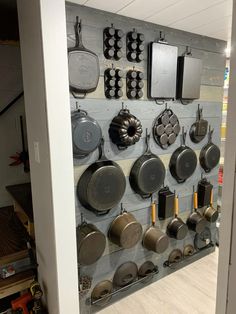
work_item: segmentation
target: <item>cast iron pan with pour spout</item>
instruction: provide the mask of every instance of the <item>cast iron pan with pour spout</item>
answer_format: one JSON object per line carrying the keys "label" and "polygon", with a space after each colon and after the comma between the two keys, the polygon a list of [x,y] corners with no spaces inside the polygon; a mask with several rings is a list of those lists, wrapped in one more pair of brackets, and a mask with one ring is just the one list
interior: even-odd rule
{"label": "cast iron pan with pour spout", "polygon": [[164,182],[165,176],[165,168],[163,163],[159,157],[151,152],[149,144],[150,138],[150,134],[148,134],[146,129],[146,143],[147,147],[146,152],[142,156],[137,159],[132,167],[129,178],[131,187],[135,192],[139,194],[144,198],[148,198],[162,186]]}
{"label": "cast iron pan with pour spout", "polygon": [[98,56],[93,52],[87,49],[83,46],[82,39],[82,26],[77,15],[75,26],[74,24],[76,42],[74,47],[68,49],[68,59],[69,77],[69,81],[70,89],[72,93],[75,98],[84,98],[87,93],[93,92],[96,88],[98,84],[100,70],[99,67],[99,63]]}
{"label": "cast iron pan with pour spout", "polygon": [[89,166],[82,175],[79,180],[77,187],[77,192],[78,198],[82,205],[89,210],[96,212],[98,214],[105,214],[112,208],[119,203],[125,191],[126,186],[126,182],[124,174],[122,170],[118,164],[106,158],[104,152],[104,140],[102,137],[101,143],[99,147],[99,160]]}
{"label": "cast iron pan with pour spout", "polygon": [[182,129],[182,141],[183,141],[181,146],[175,150],[171,157],[169,165],[169,167],[171,174],[176,180],[178,183],[182,183],[186,181],[194,172],[196,168],[197,164],[197,158],[196,154],[190,147],[186,146],[185,141],[186,143],[186,132],[184,132],[184,126]]}
{"label": "cast iron pan with pour spout", "polygon": [[214,168],[216,167],[219,162],[220,158],[220,150],[218,146],[213,143],[212,142],[212,135],[214,130],[209,127],[209,137],[208,142],[201,150],[199,158],[200,163],[201,167],[206,171],[204,172],[209,172]]}
{"label": "cast iron pan with pour spout", "polygon": [[193,196],[194,206],[194,210],[190,215],[187,220],[187,224],[189,229],[197,233],[201,233],[205,228],[207,224],[207,222],[205,218],[198,212],[198,193],[194,191]]}

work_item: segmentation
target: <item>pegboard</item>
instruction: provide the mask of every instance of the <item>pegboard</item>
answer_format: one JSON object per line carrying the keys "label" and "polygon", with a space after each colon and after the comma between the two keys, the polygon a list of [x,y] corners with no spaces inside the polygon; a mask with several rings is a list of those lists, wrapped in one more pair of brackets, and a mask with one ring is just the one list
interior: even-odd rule
{"label": "pegboard", "polygon": [[[100,75],[98,87],[94,92],[87,95],[85,99],[77,100],[71,94],[71,111],[81,108],[87,111],[89,115],[97,120],[101,127],[105,141],[105,153],[107,158],[115,161],[121,166],[126,178],[126,189],[122,202],[127,211],[132,213],[142,225],[144,232],[151,223],[150,214],[150,200],[144,200],[131,189],[128,176],[131,168],[136,159],[145,152],[145,127],[151,132],[150,148],[152,152],[161,158],[166,168],[166,175],[165,184],[179,195],[180,211],[180,216],[185,222],[192,209],[192,195],[193,185],[197,188],[197,184],[203,172],[198,162],[197,167],[193,175],[183,184],[178,184],[170,174],[168,166],[171,155],[181,142],[179,136],[173,145],[166,150],[161,149],[154,141],[151,129],[155,118],[164,110],[166,105],[177,115],[180,123],[188,132],[190,127],[196,120],[196,115],[198,104],[203,108],[203,115],[214,129],[213,142],[220,147],[221,109],[222,105],[225,58],[224,54],[225,42],[133,19],[77,5],[66,3],[66,10],[68,48],[74,44],[74,22],[77,15],[82,19],[82,33],[84,46],[98,55],[100,66]],[[201,98],[185,106],[178,101],[168,101],[162,106],[147,98],[147,44],[157,39],[160,31],[164,31],[169,44],[178,46],[178,55],[183,55],[187,45],[191,47],[193,56],[203,60],[203,70],[201,80]],[[124,250],[113,244],[107,239],[106,248],[102,257],[93,265],[81,267],[79,271],[80,275],[92,276],[92,285],[90,290],[80,298],[81,313],[97,312],[99,307],[89,305],[88,301],[94,286],[102,280],[107,279],[112,280],[115,271],[119,265],[126,261],[135,261],[139,267],[146,260],[152,260],[159,268],[159,272],[149,283],[160,279],[179,268],[213,251],[215,247],[210,247],[173,268],[163,267],[163,263],[167,260],[170,252],[175,248],[183,249],[186,244],[193,244],[194,232],[189,231],[188,236],[182,241],[171,239],[169,249],[163,254],[157,254],[147,250],[139,243],[133,248]],[[145,36],[144,60],[139,63],[129,62],[126,57],[126,37],[122,37],[123,45],[123,57],[118,61],[105,59],[103,52],[103,29],[110,26],[112,22],[115,28],[122,29],[125,35],[134,28]],[[113,65],[123,70],[125,74],[135,66],[135,70],[140,71],[144,73],[143,97],[139,100],[129,100],[126,95],[126,79],[123,77],[123,97],[119,99],[106,99],[104,92],[104,71]],[[110,140],[108,131],[111,121],[118,113],[122,106],[122,102],[141,122],[144,131],[141,140],[133,146],[121,151]],[[89,165],[96,161],[98,157],[98,151],[95,151],[84,159],[74,159],[74,177],[76,208],[75,210],[77,225],[81,222],[80,217],[82,212],[86,221],[94,224],[106,235],[111,222],[120,212],[120,203],[106,215],[99,217],[86,209],[79,203],[76,193],[77,183],[81,175]],[[218,166],[208,174],[204,174],[214,186],[214,201],[216,206],[218,187]],[[108,305],[145,286],[145,284],[139,284],[112,298]],[[195,144],[191,141],[188,133],[186,144],[192,148],[198,156],[202,147],[207,143],[207,136],[202,142]],[[170,219],[163,221],[158,221],[157,224],[164,232]],[[208,224],[211,229],[213,243],[215,238],[216,226]],[[157,199],[157,194],[153,197]]]}

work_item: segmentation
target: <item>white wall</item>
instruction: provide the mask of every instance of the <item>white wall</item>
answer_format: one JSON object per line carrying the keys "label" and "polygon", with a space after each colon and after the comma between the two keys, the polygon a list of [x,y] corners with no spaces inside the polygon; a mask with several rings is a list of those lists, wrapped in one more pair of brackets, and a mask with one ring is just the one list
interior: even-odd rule
{"label": "white wall", "polygon": [[[22,97],[15,105],[1,116],[0,117],[0,207],[7,206],[12,204],[12,199],[8,192],[6,191],[5,186],[13,184],[28,182],[30,180],[30,176],[23,171],[23,166],[11,167],[8,166],[11,161],[9,156],[21,151],[22,150],[20,130],[20,122],[19,118],[21,114],[24,118],[25,113],[24,108],[24,100]],[[1,45],[0,43],[0,74],[1,78],[0,91],[0,111],[23,90],[20,50],[19,46]]]}
{"label": "white wall", "polygon": [[[36,242],[39,267],[39,277],[43,286],[50,314],[79,314],[76,238],[74,186],[71,130],[70,113],[67,50],[66,35],[65,4],[64,0],[18,0],[18,10],[25,99],[25,103],[30,159]],[[35,155],[35,145],[39,147],[39,154]]]}

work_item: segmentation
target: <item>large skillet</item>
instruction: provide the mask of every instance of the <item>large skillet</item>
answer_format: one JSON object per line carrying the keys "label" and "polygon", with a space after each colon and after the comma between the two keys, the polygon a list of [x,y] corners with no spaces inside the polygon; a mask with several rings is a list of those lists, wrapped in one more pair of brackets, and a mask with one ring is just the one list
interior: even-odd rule
{"label": "large skillet", "polygon": [[190,147],[186,146],[185,141],[186,143],[186,132],[184,132],[184,128],[182,128],[182,140],[183,142],[181,146],[175,150],[171,157],[169,165],[169,167],[171,174],[176,180],[178,183],[182,183],[186,181],[194,172],[196,168],[197,164],[197,158],[196,154]]}
{"label": "large skillet", "polygon": [[100,70],[99,67],[99,63],[98,56],[93,52],[87,49],[83,46],[82,39],[82,26],[77,15],[75,26],[74,24],[75,36],[76,41],[74,47],[68,49],[68,59],[69,77],[69,81],[70,89],[74,97],[78,98],[85,97],[86,94],[94,91],[98,84]]}
{"label": "large skillet", "polygon": [[98,214],[102,214],[106,213],[113,207],[119,203],[125,191],[126,186],[126,182],[124,174],[121,168],[117,163],[107,159],[104,154],[104,139],[102,139],[99,148],[99,159],[94,163],[87,168],[80,178],[77,187],[77,193],[79,200],[83,206],[89,210],[95,211]]}
{"label": "large skillet", "polygon": [[150,138],[150,134],[146,134],[146,141],[147,147],[146,151],[142,156],[137,159],[132,167],[129,178],[131,187],[135,192],[139,194],[144,198],[148,198],[162,186],[164,182],[165,176],[165,168],[163,163],[159,157],[151,152],[149,144]]}
{"label": "large skillet", "polygon": [[208,173],[209,172],[214,168],[216,167],[219,162],[220,158],[220,150],[218,146],[213,143],[212,142],[212,135],[214,130],[209,127],[209,137],[208,142],[201,150],[199,157],[200,164],[203,169]]}

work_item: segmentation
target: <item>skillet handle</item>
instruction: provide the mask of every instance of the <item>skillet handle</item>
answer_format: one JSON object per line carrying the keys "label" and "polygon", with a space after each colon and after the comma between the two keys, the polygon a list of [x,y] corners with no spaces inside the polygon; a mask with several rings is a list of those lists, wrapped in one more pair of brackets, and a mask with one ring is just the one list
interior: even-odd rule
{"label": "skillet handle", "polygon": [[78,93],[74,91],[71,91],[72,94],[74,98],[79,99],[84,99],[86,97],[86,93]]}
{"label": "skillet handle", "polygon": [[151,205],[152,215],[152,225],[155,226],[156,218],[156,203],[154,202],[153,201]]}
{"label": "skillet handle", "polygon": [[198,193],[196,192],[194,192],[194,209],[196,210],[198,207]]}
{"label": "skillet handle", "polygon": [[179,200],[177,196],[175,196],[175,209],[174,207],[175,213],[175,217],[177,217],[179,213]]}
{"label": "skillet handle", "polygon": [[212,208],[213,204],[213,188],[211,189],[210,198],[210,205]]}

